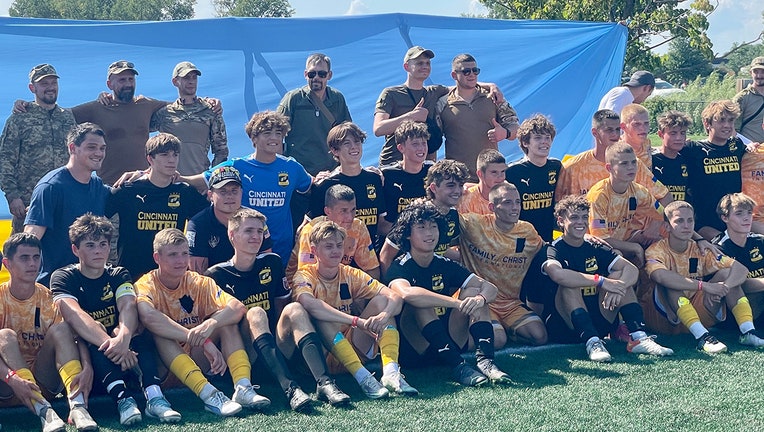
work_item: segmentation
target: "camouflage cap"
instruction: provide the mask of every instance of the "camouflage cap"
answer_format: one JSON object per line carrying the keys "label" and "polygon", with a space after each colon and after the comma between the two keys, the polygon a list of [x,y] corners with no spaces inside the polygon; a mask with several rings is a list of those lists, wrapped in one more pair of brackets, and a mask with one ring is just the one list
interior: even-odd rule
{"label": "camouflage cap", "polygon": [[760,56],[753,59],[751,63],[750,68],[751,70],[760,69],[764,69],[764,56]]}
{"label": "camouflage cap", "polygon": [[432,50],[426,49],[420,46],[413,46],[407,51],[404,57],[404,64],[410,60],[417,58],[422,55],[424,55],[430,59],[434,58],[435,54]]}
{"label": "camouflage cap", "polygon": [[109,65],[107,74],[107,78],[114,74],[118,74],[125,71],[132,71],[136,75],[138,75],[138,71],[135,68],[134,63],[124,60],[116,61]]}
{"label": "camouflage cap", "polygon": [[184,61],[179,63],[174,67],[173,72],[172,78],[179,77],[185,77],[192,72],[196,72],[200,77],[201,72],[195,65],[188,61]]}
{"label": "camouflage cap", "polygon": [[236,182],[240,187],[242,184],[238,169],[231,166],[223,166],[217,168],[212,171],[209,181],[209,185],[211,189],[219,189],[231,182]]}
{"label": "camouflage cap", "polygon": [[36,66],[30,71],[29,76],[30,82],[34,83],[38,82],[44,78],[49,76],[53,76],[59,78],[55,69],[52,65],[48,64],[41,64]]}

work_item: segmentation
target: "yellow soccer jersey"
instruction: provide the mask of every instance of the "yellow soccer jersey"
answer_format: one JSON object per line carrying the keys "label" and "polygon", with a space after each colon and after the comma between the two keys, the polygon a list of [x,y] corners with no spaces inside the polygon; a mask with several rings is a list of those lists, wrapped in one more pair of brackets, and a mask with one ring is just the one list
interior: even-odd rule
{"label": "yellow soccer jersey", "polygon": [[308,264],[298,270],[294,277],[292,293],[293,300],[297,301],[300,295],[309,294],[335,308],[350,315],[350,306],[355,299],[370,299],[377,295],[385,285],[358,269],[340,264],[337,277],[330,281],[319,276],[317,264]]}
{"label": "yellow soccer jersey", "polygon": [[[365,224],[359,218],[354,218],[351,228],[347,233],[344,243],[344,252],[342,260],[342,264],[353,266],[366,271],[372,270],[379,267],[379,261],[372,244],[369,232]],[[298,235],[298,241],[292,251],[286,271],[287,280],[292,280],[296,271],[306,265],[316,262],[315,256],[311,253],[309,237],[314,225],[329,219],[325,216],[320,216],[305,224]]]}
{"label": "yellow soccer jersey", "polygon": [[50,326],[62,320],[58,310],[54,305],[50,291],[43,284],[36,284],[35,292],[29,299],[19,300],[10,293],[10,282],[0,283],[0,328],[9,328],[16,332],[22,356],[28,365],[33,365],[38,352],[42,346],[45,336]]}
{"label": "yellow soccer jersey", "polygon": [[[658,270],[663,269],[677,273],[682,276],[692,279],[700,280],[704,277],[712,274],[722,269],[731,267],[735,261],[732,258],[722,255],[720,259],[709,251],[702,255],[695,241],[690,241],[685,252],[678,252],[671,249],[669,245],[668,239],[663,239],[647,248],[645,253],[646,263],[646,270],[649,275]],[[685,295],[689,297],[696,291],[688,291]]]}
{"label": "yellow soccer jersey", "polygon": [[461,214],[472,213],[483,214],[491,214],[493,213],[488,206],[489,202],[487,199],[483,198],[478,189],[478,185],[473,185],[472,187],[466,188],[457,206],[457,211]]}
{"label": "yellow soccer jersey", "polygon": [[[563,162],[563,169],[560,174],[555,196],[558,201],[568,195],[584,195],[599,181],[609,177],[605,164],[594,157],[594,149],[581,153],[568,159]],[[669,193],[668,189],[658,180],[654,177],[651,171],[642,162],[638,160],[638,169],[635,181],[648,189],[654,198],[661,199]]]}
{"label": "yellow soccer jersey", "polygon": [[636,230],[645,229],[650,220],[661,220],[661,216],[656,209],[656,202],[646,188],[634,182],[630,183],[626,191],[620,194],[613,190],[610,177],[596,183],[586,195],[591,207],[589,214],[589,231],[592,235],[602,238],[610,238],[627,241]]}
{"label": "yellow soccer jersey", "polygon": [[521,285],[533,258],[543,244],[543,240],[530,223],[520,220],[510,232],[501,231],[496,226],[494,214],[486,215],[471,214],[460,214],[460,221],[462,232],[460,239],[460,250],[464,265],[471,271],[496,285],[499,291],[497,301],[515,300],[519,298]]}
{"label": "yellow soccer jersey", "polygon": [[135,284],[138,297],[137,301],[149,303],[157,310],[163,313],[182,326],[188,329],[195,327],[217,311],[222,309],[234,298],[218,287],[212,278],[187,270],[177,289],[171,290],[162,284],[157,275],[158,270],[153,270],[141,277]]}
{"label": "yellow soccer jersey", "polygon": [[764,222],[764,147],[760,147],[756,152],[748,153],[742,159],[741,167],[742,185],[742,192],[754,199],[757,204],[753,212],[754,220],[758,222]]}

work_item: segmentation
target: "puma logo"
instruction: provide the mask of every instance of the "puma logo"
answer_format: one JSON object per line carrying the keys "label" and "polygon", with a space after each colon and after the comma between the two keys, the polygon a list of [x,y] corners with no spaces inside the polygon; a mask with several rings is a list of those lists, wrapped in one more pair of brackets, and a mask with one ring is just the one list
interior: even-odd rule
{"label": "puma logo", "polygon": [[145,203],[145,199],[147,195],[142,195],[144,196],[138,195],[136,195],[136,199],[137,197],[144,205]]}
{"label": "puma logo", "polygon": [[243,174],[241,175],[246,178],[251,184],[252,181],[252,177],[251,175]]}
{"label": "puma logo", "polygon": [[478,338],[478,343],[490,343],[491,341],[491,339],[489,338]]}
{"label": "puma logo", "polygon": [[663,171],[664,167],[662,167],[654,166],[654,169],[659,172],[660,172],[662,176],[663,175]]}
{"label": "puma logo", "polygon": [[709,148],[701,147],[701,149],[705,152],[707,156],[711,154],[710,153],[711,149]]}
{"label": "puma logo", "polygon": [[234,287],[228,284],[226,284],[226,290],[233,294],[235,293]]}
{"label": "puma logo", "polygon": [[397,183],[393,183],[393,186],[399,188],[399,189],[402,193],[402,186],[404,185]]}
{"label": "puma logo", "polygon": [[529,186],[530,180],[530,178],[526,179],[522,179],[521,177],[520,181],[525,184],[529,187],[530,185]]}
{"label": "puma logo", "polygon": [[446,344],[445,347],[441,348],[436,351],[440,352],[438,353],[443,352],[450,350],[449,345],[450,344]]}

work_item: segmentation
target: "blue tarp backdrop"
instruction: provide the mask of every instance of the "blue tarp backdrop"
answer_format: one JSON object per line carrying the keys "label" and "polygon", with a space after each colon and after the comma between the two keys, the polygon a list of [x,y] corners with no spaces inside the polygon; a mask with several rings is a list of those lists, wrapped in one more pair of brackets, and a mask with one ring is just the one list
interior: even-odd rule
{"label": "blue tarp backdrop", "polygon": [[[122,58],[134,62],[139,73],[136,94],[172,101],[178,96],[169,76],[175,64],[188,59],[202,70],[198,94],[222,99],[232,157],[251,153],[251,144],[242,127],[253,112],[275,109],[284,92],[306,84],[302,73],[306,56],[313,52],[324,52],[332,58],[334,75],[329,85],[344,93],[354,120],[369,134],[364,150],[364,164],[375,165],[384,139],[371,134],[375,101],[383,87],[400,84],[406,79],[401,59],[411,45],[421,45],[435,52],[430,83],[452,84],[449,61],[458,53],[469,52],[475,56],[482,70],[480,80],[497,83],[522,119],[537,112],[550,116],[558,131],[552,150],[554,157],[591,148],[590,120],[602,95],[620,80],[627,35],[626,28],[614,23],[590,23],[559,21],[512,21],[395,14],[307,19],[296,18],[280,19],[232,18],[162,22],[114,22],[0,18],[1,76],[5,84],[0,89],[0,105],[9,114],[14,99],[32,99],[27,87],[29,70],[38,63],[52,63],[60,75],[59,105],[69,107],[94,99],[105,88],[107,65]],[[502,141],[500,148],[510,162],[522,156],[515,142]],[[4,199],[0,200],[0,218],[8,218],[7,204]]]}

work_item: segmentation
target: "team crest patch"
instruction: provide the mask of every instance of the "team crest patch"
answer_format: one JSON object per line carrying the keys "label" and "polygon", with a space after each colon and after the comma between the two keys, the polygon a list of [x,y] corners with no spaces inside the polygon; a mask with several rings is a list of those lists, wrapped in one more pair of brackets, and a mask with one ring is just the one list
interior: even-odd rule
{"label": "team crest patch", "polygon": [[443,278],[442,274],[436,274],[432,276],[432,287],[433,291],[439,292],[443,290],[444,288]]}
{"label": "team crest patch", "polygon": [[760,253],[760,248],[756,247],[750,250],[750,258],[751,262],[757,262],[761,260],[762,259],[762,255]]}
{"label": "team crest patch", "polygon": [[447,236],[452,237],[453,237],[455,233],[455,229],[456,225],[454,221],[448,221],[448,225]]}
{"label": "team crest patch", "polygon": [[214,236],[214,235],[209,238],[208,243],[210,247],[210,248],[214,248],[220,243],[220,239],[218,236]]}
{"label": "team crest patch", "polygon": [[259,279],[261,284],[267,284],[271,282],[272,280],[271,270],[270,267],[266,267],[260,271],[259,274]]}
{"label": "team crest patch", "polygon": [[549,171],[548,174],[548,184],[552,185],[557,183],[557,172],[555,171]]}
{"label": "team crest patch", "polygon": [[113,292],[109,283],[107,283],[103,288],[102,295],[100,299],[101,301],[105,302],[111,300],[114,296]]}
{"label": "team crest patch", "polygon": [[170,193],[168,197],[168,207],[172,208],[176,208],[180,206],[180,194],[178,193]]}
{"label": "team crest patch", "polygon": [[729,141],[729,147],[730,151],[734,152],[738,150],[736,139],[735,141],[734,139]]}
{"label": "team crest patch", "polygon": [[376,189],[374,185],[372,184],[367,184],[366,187],[367,195],[368,199],[376,199]]}
{"label": "team crest patch", "polygon": [[594,273],[598,270],[598,266],[597,262],[596,257],[590,257],[586,259],[585,264],[585,271],[588,273]]}
{"label": "team crest patch", "polygon": [[684,177],[688,177],[687,166],[684,164],[682,164],[681,167],[681,176]]}
{"label": "team crest patch", "polygon": [[278,175],[278,185],[282,187],[287,187],[289,184],[289,176],[287,172],[280,172]]}

